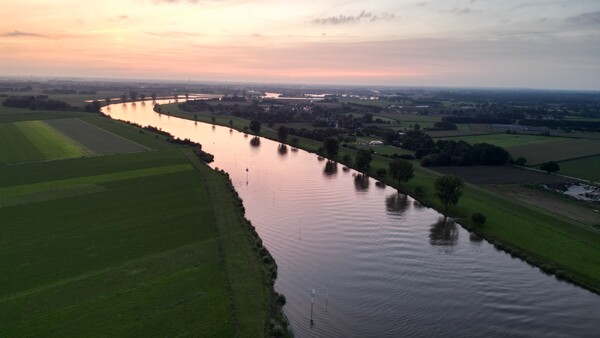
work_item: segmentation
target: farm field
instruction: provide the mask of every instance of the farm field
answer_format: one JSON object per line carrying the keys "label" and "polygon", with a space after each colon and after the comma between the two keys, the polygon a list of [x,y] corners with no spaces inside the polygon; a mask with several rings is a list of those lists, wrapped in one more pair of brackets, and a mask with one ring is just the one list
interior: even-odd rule
{"label": "farm field", "polygon": [[571,160],[559,162],[560,168],[559,173],[566,175],[580,178],[600,183],[600,155],[596,155],[598,156],[594,156]]}
{"label": "farm field", "polygon": [[530,144],[540,144],[561,141],[564,139],[550,137],[529,135],[517,134],[508,134],[502,133],[500,134],[467,136],[455,137],[448,137],[443,139],[459,141],[457,140],[462,140],[470,144],[483,143],[487,143],[506,148]]}
{"label": "farm field", "polygon": [[10,122],[0,123],[0,141],[3,146],[0,149],[0,164],[10,164],[27,162],[81,157],[144,151],[149,150],[149,148],[131,141],[76,118],[56,119]]}
{"label": "farm field", "polygon": [[101,155],[121,153],[137,152],[147,150],[147,147],[135,143],[125,138],[109,132],[79,119],[71,118],[66,119],[60,119],[50,120],[46,123],[57,130],[70,137],[97,155]]}
{"label": "farm field", "polygon": [[262,263],[252,252],[250,241],[239,241],[246,233],[222,177],[200,162],[187,149],[173,148],[160,151],[32,163],[0,167],[0,217],[3,221],[0,232],[0,269],[11,272],[0,275],[0,336],[71,335],[103,335],[132,336],[181,334],[211,336],[263,336],[269,294]]}
{"label": "farm field", "polygon": [[27,162],[31,161],[50,160],[85,156],[89,156],[93,154],[90,150],[81,145],[71,138],[61,133],[49,125],[42,121],[20,121],[22,122],[6,123],[0,124],[0,138],[4,146],[0,148],[0,164]]}
{"label": "farm field", "polygon": [[557,197],[554,193],[536,190],[526,186],[514,185],[491,185],[486,187],[492,191],[501,195],[521,202],[531,207],[553,215],[558,218],[562,218],[568,220],[574,220],[582,225],[590,228],[600,223],[600,215],[593,210],[591,206],[586,206],[582,203],[571,201],[566,198]]}
{"label": "farm field", "polygon": [[213,336],[263,336],[273,297],[268,268],[254,251],[254,239],[250,237],[242,215],[227,187],[225,178],[200,162],[190,149],[166,142],[164,136],[94,114],[65,111],[41,111],[0,107],[0,270],[5,271],[0,278],[0,336],[83,335],[125,336],[172,335]]}
{"label": "farm field", "polygon": [[600,141],[588,139],[570,139],[562,138],[556,142],[548,143],[528,144],[505,149],[515,158],[523,156],[528,160],[527,165],[537,165],[547,161],[562,161],[600,154]]}
{"label": "farm field", "polygon": [[547,174],[544,172],[505,165],[506,166],[459,166],[437,167],[431,167],[430,169],[443,174],[461,177],[466,181],[473,184],[486,185],[511,184],[535,184],[561,182],[578,182],[575,180],[559,176]]}
{"label": "farm field", "polygon": [[62,118],[77,117],[82,117],[89,116],[89,113],[77,112],[58,111],[44,110],[33,110],[20,108],[16,108],[4,107],[0,105],[0,123],[7,122],[13,122],[35,120],[58,119]]}

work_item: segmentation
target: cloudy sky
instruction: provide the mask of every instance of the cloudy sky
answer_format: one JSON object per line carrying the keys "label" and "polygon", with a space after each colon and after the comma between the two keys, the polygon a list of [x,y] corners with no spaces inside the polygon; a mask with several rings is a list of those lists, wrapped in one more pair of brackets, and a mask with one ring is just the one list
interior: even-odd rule
{"label": "cloudy sky", "polygon": [[0,0],[0,76],[62,76],[209,81],[235,81],[297,83],[512,87],[600,90],[600,0],[345,0],[53,0]]}

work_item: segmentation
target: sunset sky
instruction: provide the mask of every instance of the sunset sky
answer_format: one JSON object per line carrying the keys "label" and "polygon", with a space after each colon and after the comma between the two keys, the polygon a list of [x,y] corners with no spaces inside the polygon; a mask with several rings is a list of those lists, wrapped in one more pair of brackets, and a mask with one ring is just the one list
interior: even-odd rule
{"label": "sunset sky", "polygon": [[600,90],[600,0],[421,0],[338,1],[316,0],[133,0],[77,1],[73,0],[0,0],[0,76],[58,76],[106,78],[335,84],[367,84],[425,86],[468,86],[585,89]]}

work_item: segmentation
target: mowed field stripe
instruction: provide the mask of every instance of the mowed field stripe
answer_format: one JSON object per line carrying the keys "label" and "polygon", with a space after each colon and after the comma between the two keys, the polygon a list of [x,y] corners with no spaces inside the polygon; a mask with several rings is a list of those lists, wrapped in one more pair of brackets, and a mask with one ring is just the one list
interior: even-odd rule
{"label": "mowed field stripe", "polygon": [[47,190],[58,189],[67,186],[89,184],[98,184],[102,183],[151,176],[193,170],[193,167],[189,164],[179,164],[173,165],[157,167],[113,173],[93,176],[88,176],[69,179],[49,181],[38,183],[12,186],[0,188],[0,198],[13,195],[20,195],[33,193]]}
{"label": "mowed field stripe", "polygon": [[74,140],[55,129],[43,121],[26,121],[24,122],[15,122],[16,126],[39,151],[44,154],[46,159],[58,159],[94,155],[92,151],[86,148]]}
{"label": "mowed field stripe", "polygon": [[29,141],[22,132],[14,123],[0,123],[0,164],[17,163],[40,160],[44,160],[45,156],[40,152],[38,148]]}
{"label": "mowed field stripe", "polygon": [[150,150],[149,148],[116,134],[77,118],[70,118],[66,119],[57,119],[46,122],[62,133],[75,140],[98,155],[138,152]]}

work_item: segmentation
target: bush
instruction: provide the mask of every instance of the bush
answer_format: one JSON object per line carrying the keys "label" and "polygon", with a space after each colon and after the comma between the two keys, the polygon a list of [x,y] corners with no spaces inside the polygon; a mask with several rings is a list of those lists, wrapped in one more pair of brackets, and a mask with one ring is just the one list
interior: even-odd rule
{"label": "bush", "polygon": [[472,222],[476,224],[485,224],[486,220],[486,216],[481,213],[474,213],[471,218]]}
{"label": "bush", "polygon": [[426,187],[422,185],[419,185],[415,187],[414,192],[414,197],[419,198],[423,198],[426,193],[427,189]]}
{"label": "bush", "polygon": [[384,168],[380,168],[376,170],[376,176],[381,177],[385,177],[387,174],[387,170]]}

